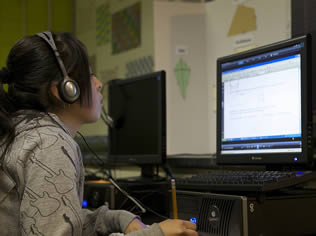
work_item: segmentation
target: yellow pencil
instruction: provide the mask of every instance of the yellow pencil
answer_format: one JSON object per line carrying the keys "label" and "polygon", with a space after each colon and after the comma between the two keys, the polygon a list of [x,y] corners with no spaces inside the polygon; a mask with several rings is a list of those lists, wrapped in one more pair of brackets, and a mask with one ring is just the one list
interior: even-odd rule
{"label": "yellow pencil", "polygon": [[172,197],[173,214],[173,217],[174,219],[178,219],[177,201],[176,196],[176,190],[175,179],[171,179],[171,183]]}

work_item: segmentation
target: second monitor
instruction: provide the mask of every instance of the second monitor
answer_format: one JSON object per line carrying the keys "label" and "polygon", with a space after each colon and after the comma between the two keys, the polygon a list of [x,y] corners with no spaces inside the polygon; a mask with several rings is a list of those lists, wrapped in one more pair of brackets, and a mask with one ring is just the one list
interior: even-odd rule
{"label": "second monitor", "polygon": [[164,71],[159,71],[136,77],[120,80],[112,80],[109,82],[108,103],[109,114],[113,121],[113,127],[109,129],[109,160],[113,163],[138,165],[142,167],[142,178],[152,179],[155,178],[154,167],[165,162],[166,156],[166,97],[165,80],[166,75]]}

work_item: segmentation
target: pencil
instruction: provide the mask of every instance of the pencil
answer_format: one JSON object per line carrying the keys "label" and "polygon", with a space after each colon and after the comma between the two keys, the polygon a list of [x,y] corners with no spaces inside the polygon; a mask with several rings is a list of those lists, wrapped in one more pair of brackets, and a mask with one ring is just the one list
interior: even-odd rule
{"label": "pencil", "polygon": [[173,217],[174,219],[178,219],[177,201],[176,196],[176,190],[175,179],[171,179],[171,183],[172,197],[172,201],[173,213]]}

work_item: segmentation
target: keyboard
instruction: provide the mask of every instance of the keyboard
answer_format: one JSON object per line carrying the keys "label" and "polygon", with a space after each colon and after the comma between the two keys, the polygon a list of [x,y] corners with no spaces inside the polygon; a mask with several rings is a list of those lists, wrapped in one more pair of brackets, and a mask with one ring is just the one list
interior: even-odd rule
{"label": "keyboard", "polygon": [[300,184],[308,182],[312,180],[316,180],[316,172],[310,171],[232,171],[217,170],[213,171],[209,171],[208,173],[195,175],[188,177],[176,178],[176,185],[177,189],[188,190],[220,191],[255,192],[266,192],[294,186]]}

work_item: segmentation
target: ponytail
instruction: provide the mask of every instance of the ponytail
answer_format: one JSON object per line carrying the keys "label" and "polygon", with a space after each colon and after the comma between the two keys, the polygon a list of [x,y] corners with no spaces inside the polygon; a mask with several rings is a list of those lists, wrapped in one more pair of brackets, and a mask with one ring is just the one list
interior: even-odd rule
{"label": "ponytail", "polygon": [[[0,71],[0,147],[1,149],[4,145],[5,147],[4,151],[6,151],[11,142],[13,141],[14,137],[15,129],[14,125],[13,125],[10,117],[11,111],[10,100],[8,96],[8,94],[4,87],[5,84],[9,84],[10,83],[11,75],[7,68],[3,67]],[[2,155],[1,160],[4,159]],[[5,152],[2,153],[4,155]]]}

